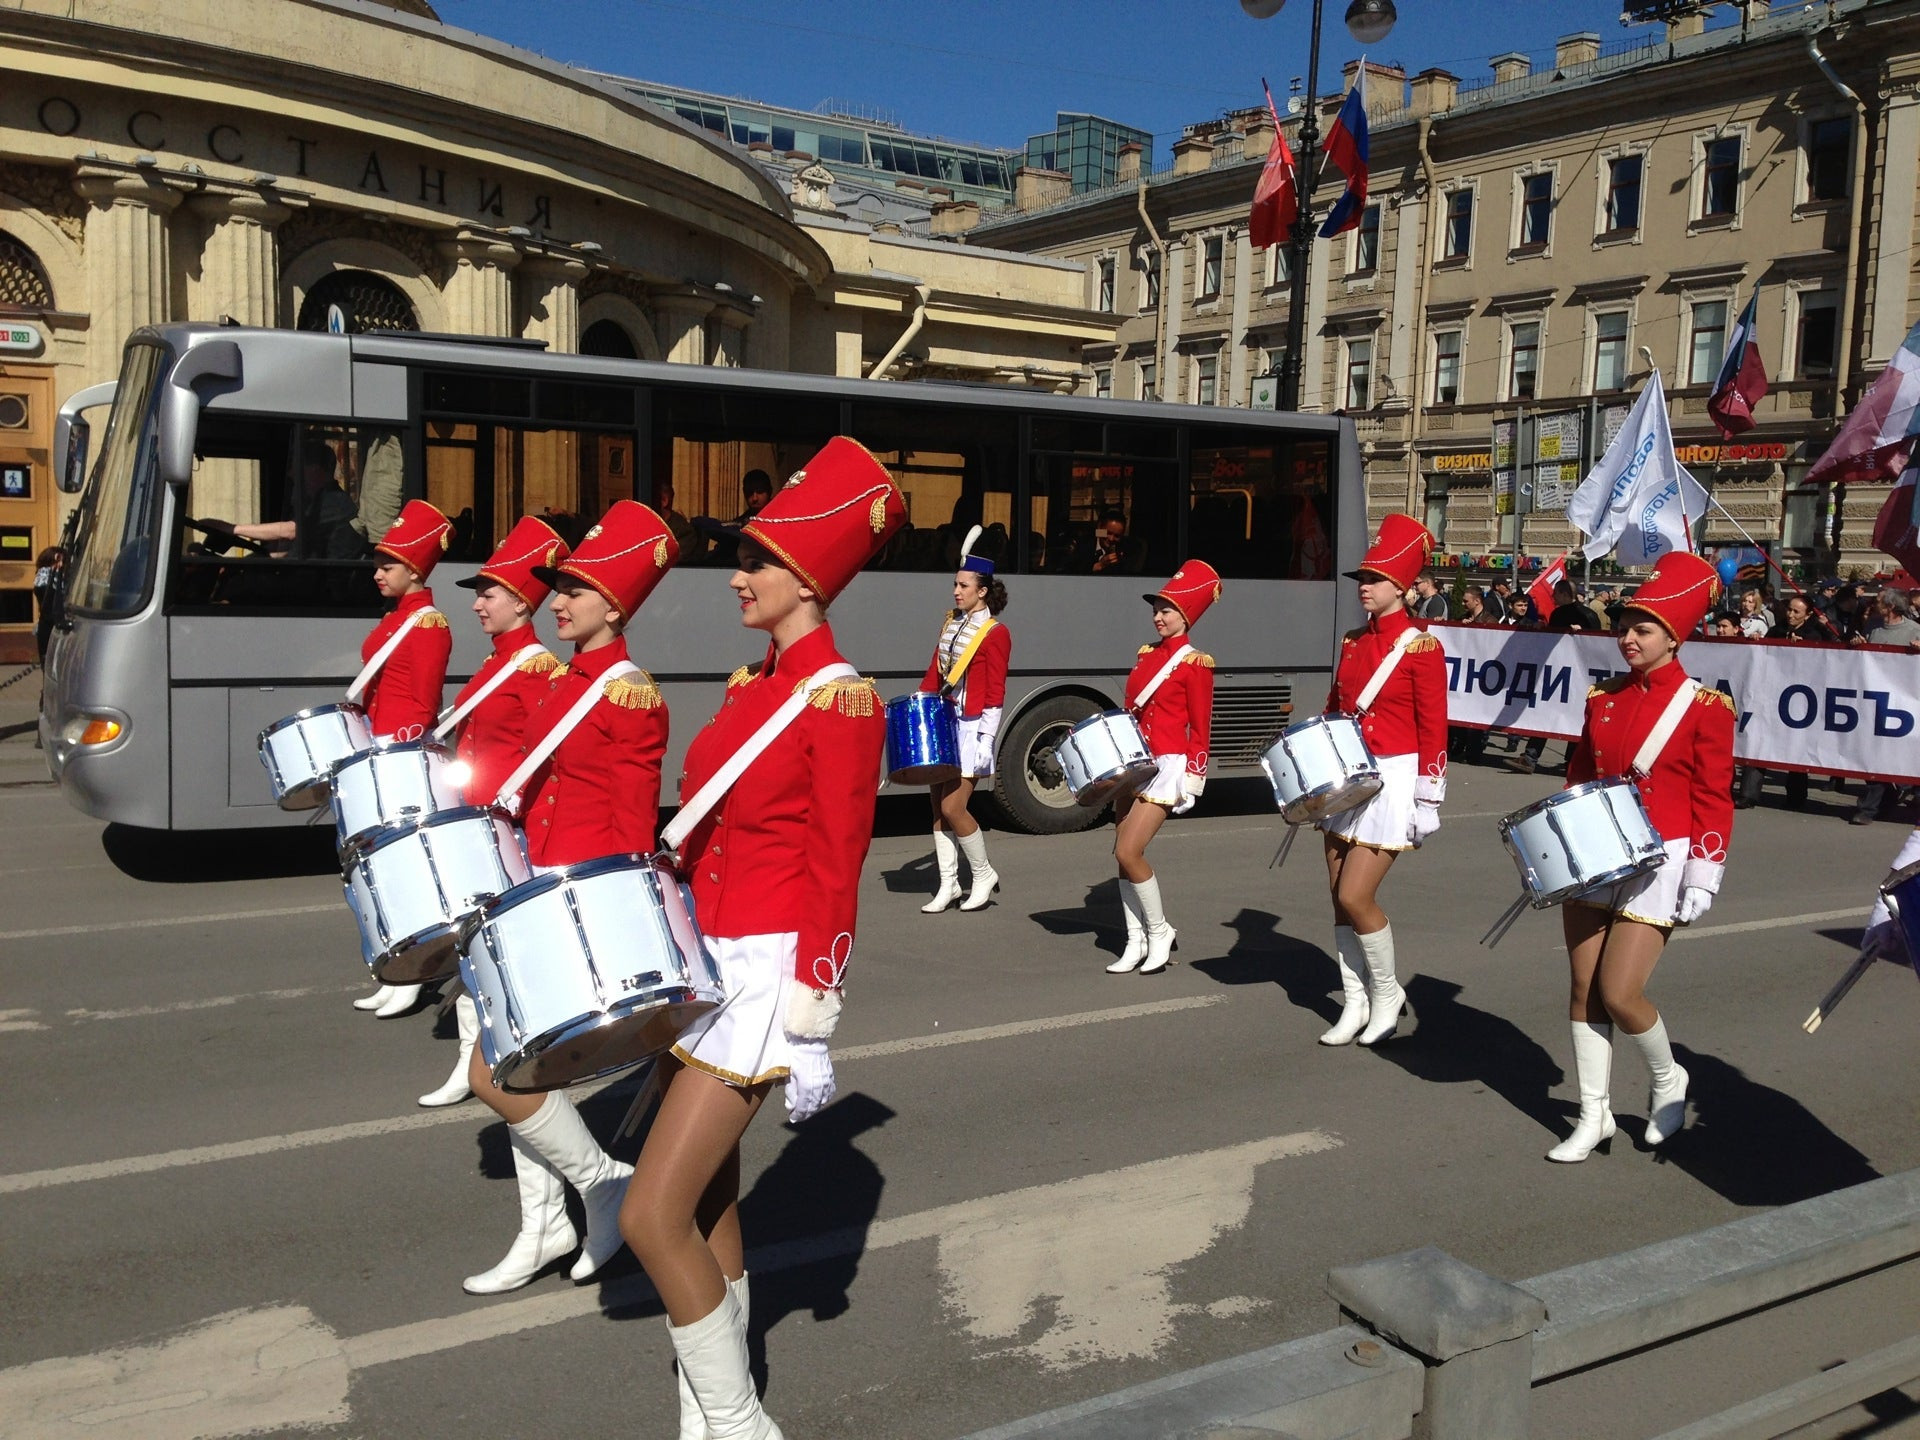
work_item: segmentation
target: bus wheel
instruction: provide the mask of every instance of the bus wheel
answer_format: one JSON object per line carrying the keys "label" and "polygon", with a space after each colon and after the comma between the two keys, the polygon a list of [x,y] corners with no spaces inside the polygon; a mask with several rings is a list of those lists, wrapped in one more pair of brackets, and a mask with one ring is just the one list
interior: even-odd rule
{"label": "bus wheel", "polygon": [[1073,726],[1101,709],[1092,699],[1064,694],[1038,704],[1020,716],[999,746],[994,801],[1009,826],[1031,834],[1064,834],[1088,829],[1100,822],[1104,809],[1079,807],[1067,786],[1055,749]]}

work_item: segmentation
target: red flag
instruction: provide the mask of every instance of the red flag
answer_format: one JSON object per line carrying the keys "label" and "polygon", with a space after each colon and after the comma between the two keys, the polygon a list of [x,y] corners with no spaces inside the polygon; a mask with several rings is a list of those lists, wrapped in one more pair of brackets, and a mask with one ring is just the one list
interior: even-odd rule
{"label": "red flag", "polygon": [[1804,483],[1892,480],[1905,469],[1920,427],[1920,324],[1915,325],[1880,376],[1876,379],[1849,414],[1825,452],[1807,472]]}
{"label": "red flag", "polygon": [[1920,472],[1910,468],[1904,471],[1897,486],[1888,497],[1877,517],[1873,532],[1873,543],[1878,549],[1896,559],[1910,572],[1920,573],[1920,482]]}
{"label": "red flag", "polygon": [[1566,562],[1571,552],[1566,551],[1543,570],[1527,591],[1532,604],[1535,618],[1544,621],[1555,607],[1553,592],[1556,586],[1567,578]]}
{"label": "red flag", "polygon": [[1280,125],[1269,90],[1266,98],[1276,131],[1254,195],[1249,222],[1249,242],[1255,249],[1285,243],[1296,220],[1299,207],[1296,163]]}
{"label": "red flag", "polygon": [[1753,407],[1770,389],[1757,344],[1757,289],[1742,313],[1729,340],[1726,355],[1707,406],[1710,415],[1724,440],[1754,428]]}

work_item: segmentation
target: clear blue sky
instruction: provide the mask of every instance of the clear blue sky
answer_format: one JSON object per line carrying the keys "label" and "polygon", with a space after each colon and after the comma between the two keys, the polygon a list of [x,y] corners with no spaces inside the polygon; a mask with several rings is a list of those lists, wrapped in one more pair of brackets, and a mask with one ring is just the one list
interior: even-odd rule
{"label": "clear blue sky", "polygon": [[[1229,0],[739,0],[432,0],[444,20],[560,61],[809,110],[828,97],[888,109],[909,130],[1010,147],[1052,126],[1055,110],[1090,111],[1155,132],[1159,159],[1183,126],[1257,101],[1263,73],[1283,105],[1288,79],[1306,72],[1310,0],[1290,0],[1275,18],[1256,22]],[[1555,38],[1590,29],[1607,45],[1652,33],[1620,26],[1621,0],[1398,0],[1399,24],[1370,57],[1416,70],[1439,65],[1466,79],[1484,79],[1491,55],[1517,49],[1549,62]],[[1341,64],[1360,53],[1343,24],[1346,0],[1326,0],[1320,79],[1323,93],[1337,89]],[[1713,25],[1731,20],[1731,7],[1717,10]]]}

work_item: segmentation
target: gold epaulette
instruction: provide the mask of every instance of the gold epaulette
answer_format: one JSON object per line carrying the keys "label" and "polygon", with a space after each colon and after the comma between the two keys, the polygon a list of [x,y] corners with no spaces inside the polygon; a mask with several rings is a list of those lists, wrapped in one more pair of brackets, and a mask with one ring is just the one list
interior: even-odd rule
{"label": "gold epaulette", "polygon": [[652,676],[642,669],[633,676],[624,676],[610,683],[604,694],[611,703],[626,709],[650,709],[659,707],[664,703],[661,694]]}
{"label": "gold epaulette", "polygon": [[418,620],[414,622],[417,628],[426,629],[448,629],[448,622],[444,615],[436,611],[427,611],[422,613]]}
{"label": "gold epaulette", "polygon": [[543,652],[530,658],[518,666],[519,672],[533,674],[547,674],[563,669],[561,662],[549,652]]}
{"label": "gold epaulette", "polygon": [[1632,681],[1631,673],[1625,675],[1615,676],[1589,687],[1588,698],[1604,694],[1609,695],[1618,693]]}
{"label": "gold epaulette", "polygon": [[1137,652],[1137,658],[1147,656],[1155,647],[1152,645],[1141,645]]}
{"label": "gold epaulette", "polygon": [[754,678],[754,673],[750,667],[742,666],[732,673],[727,682],[727,689],[737,688],[747,684]]}
{"label": "gold epaulette", "polygon": [[836,709],[843,715],[852,718],[872,717],[880,708],[876,683],[870,678],[852,678],[829,681],[818,688],[813,694],[810,702],[814,708],[821,710]]}
{"label": "gold epaulette", "polygon": [[1709,705],[1717,703],[1723,706],[1731,713],[1736,713],[1733,700],[1723,691],[1702,685],[1693,695],[1696,702]]}
{"label": "gold epaulette", "polygon": [[550,682],[556,682],[564,678],[569,674],[570,668],[567,664],[561,662],[549,676]]}
{"label": "gold epaulette", "polygon": [[1405,648],[1409,654],[1426,652],[1430,651],[1439,652],[1442,648],[1439,639],[1429,634],[1422,634],[1409,642]]}
{"label": "gold epaulette", "polygon": [[1211,655],[1192,649],[1185,658],[1185,662],[1205,668],[1211,669],[1215,668],[1215,661]]}
{"label": "gold epaulette", "polygon": [[1367,633],[1367,626],[1362,625],[1345,633],[1342,640],[1346,643],[1355,643]]}

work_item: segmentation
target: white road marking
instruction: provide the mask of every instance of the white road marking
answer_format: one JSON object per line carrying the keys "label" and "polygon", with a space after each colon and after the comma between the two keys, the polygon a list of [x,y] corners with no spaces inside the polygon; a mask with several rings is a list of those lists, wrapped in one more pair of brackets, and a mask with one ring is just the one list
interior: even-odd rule
{"label": "white road marking", "polygon": [[47,1025],[31,1018],[40,1012],[32,1009],[0,1009],[0,1032],[47,1030]]}
{"label": "white road marking", "polygon": [[[1341,1138],[1315,1130],[1184,1155],[931,1209],[748,1253],[749,1270],[764,1274],[836,1256],[868,1253],[928,1240],[936,1242],[944,1284],[978,1338],[1000,1338],[1020,1331],[1035,1304],[1054,1301],[1056,1320],[1028,1350],[1056,1368],[1114,1355],[1155,1354],[1170,1339],[1169,1270],[1206,1250],[1223,1231],[1245,1222],[1258,1165],[1340,1148]],[[47,1360],[0,1372],[0,1434],[41,1437],[88,1436],[95,1440],[184,1440],[347,1423],[351,1372],[644,1304],[655,1297],[643,1275],[596,1287],[568,1288],[343,1339],[297,1304],[228,1313],[157,1344]],[[1263,1302],[1235,1294],[1180,1313],[1236,1314]]]}
{"label": "white road marking", "polygon": [[271,919],[330,912],[344,913],[339,902],[323,904],[124,921],[0,932],[0,941],[11,941],[141,930],[145,929],[260,919]]}
{"label": "white road marking", "polygon": [[348,986],[313,986],[270,990],[204,998],[161,1005],[133,1007],[111,1010],[68,1009],[63,1017],[73,1023],[120,1020],[229,1007],[253,1001],[295,999],[316,995],[333,995],[366,991],[369,981]]}
{"label": "white road marking", "polygon": [[1866,906],[1832,911],[1814,912],[1711,926],[1676,928],[1670,937],[1674,940],[1688,940],[1803,926],[1850,919],[1863,919],[1871,912]]}
{"label": "white road marking", "polygon": [[[0,1176],[0,1195],[92,1181],[112,1179],[404,1133],[455,1123],[482,1123],[487,1114],[476,1103],[259,1138]],[[835,1054],[838,1063],[1085,1025],[1200,1008],[1225,1001],[1225,996],[1208,995],[936,1034],[845,1048]],[[621,1081],[617,1079],[600,1086],[583,1086],[572,1092],[577,1100]]]}

